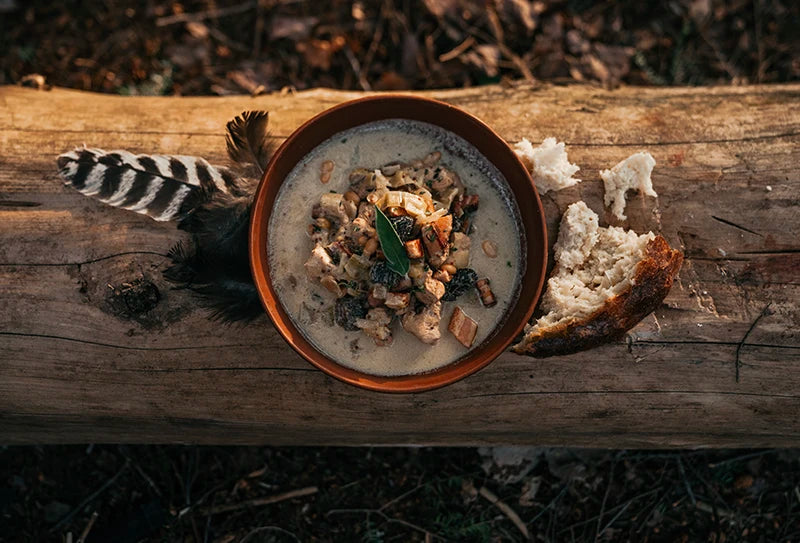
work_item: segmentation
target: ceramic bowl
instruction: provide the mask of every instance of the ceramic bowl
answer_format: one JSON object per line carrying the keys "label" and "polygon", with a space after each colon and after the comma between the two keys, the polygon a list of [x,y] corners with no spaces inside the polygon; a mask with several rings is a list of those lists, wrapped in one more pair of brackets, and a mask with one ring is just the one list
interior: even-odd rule
{"label": "ceramic bowl", "polygon": [[[427,390],[450,384],[483,368],[503,352],[521,332],[532,314],[540,295],[545,277],[547,253],[547,236],[543,208],[529,173],[506,142],[479,119],[452,105],[429,99],[404,95],[378,95],[346,102],[324,111],[302,125],[277,150],[267,167],[256,193],[251,216],[249,247],[252,273],[262,302],[272,322],[291,347],[312,364],[328,374],[345,382],[371,390],[390,392],[414,392]],[[281,234],[269,230],[270,216],[281,185],[294,166],[318,145],[337,133],[370,122],[397,118],[421,121],[436,125],[460,136],[476,148],[503,174],[511,189],[520,212],[521,222],[518,226],[526,240],[525,269],[517,299],[511,305],[497,331],[459,360],[428,373],[389,377],[370,375],[345,367],[319,351],[300,332],[282,306],[272,284],[267,251],[269,236]]]}

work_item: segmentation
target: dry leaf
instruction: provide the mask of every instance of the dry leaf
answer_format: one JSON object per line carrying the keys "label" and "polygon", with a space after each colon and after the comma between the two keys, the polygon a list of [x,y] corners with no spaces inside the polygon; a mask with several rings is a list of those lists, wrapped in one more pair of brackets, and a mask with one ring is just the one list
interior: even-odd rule
{"label": "dry leaf", "polygon": [[495,77],[499,74],[498,65],[501,55],[499,48],[495,45],[484,44],[476,46],[471,50],[461,56],[462,62],[476,67],[480,69],[490,77]]}
{"label": "dry leaf", "polygon": [[431,14],[439,18],[443,17],[446,15],[455,16],[459,7],[459,0],[424,0],[425,6]]}
{"label": "dry leaf", "polygon": [[269,31],[269,36],[271,40],[276,40],[286,38],[295,41],[303,40],[309,37],[314,26],[318,23],[319,19],[315,17],[296,17],[274,16],[271,21]]}
{"label": "dry leaf", "polygon": [[324,70],[329,70],[331,65],[331,58],[334,53],[338,51],[344,46],[346,42],[344,36],[337,36],[330,41],[315,39],[299,42],[296,46],[297,51],[303,54],[305,60],[310,66]]}
{"label": "dry leaf", "polygon": [[495,0],[495,7],[501,20],[507,25],[513,26],[521,23],[525,29],[528,36],[535,30],[537,24],[537,20],[533,5],[527,0]]}

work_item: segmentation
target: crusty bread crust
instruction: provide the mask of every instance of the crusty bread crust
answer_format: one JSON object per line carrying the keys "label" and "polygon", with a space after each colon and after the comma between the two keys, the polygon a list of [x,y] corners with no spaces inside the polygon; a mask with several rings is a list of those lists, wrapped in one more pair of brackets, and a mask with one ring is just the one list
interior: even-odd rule
{"label": "crusty bread crust", "polygon": [[632,285],[619,294],[607,300],[603,306],[587,318],[573,320],[529,333],[518,343],[511,348],[514,352],[540,358],[570,354],[585,350],[619,338],[659,306],[668,293],[683,261],[683,255],[680,251],[672,249],[664,238],[659,235],[647,244],[645,256],[637,265]]}

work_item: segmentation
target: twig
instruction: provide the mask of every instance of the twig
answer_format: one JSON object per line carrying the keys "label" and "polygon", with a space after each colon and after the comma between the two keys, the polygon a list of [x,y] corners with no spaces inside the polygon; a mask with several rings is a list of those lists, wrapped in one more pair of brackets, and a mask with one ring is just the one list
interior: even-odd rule
{"label": "twig", "polygon": [[529,523],[531,525],[548,511],[568,490],[568,486],[566,483],[557,496],[550,501],[547,506],[534,517]]}
{"label": "twig", "polygon": [[449,51],[440,55],[437,59],[441,62],[446,62],[455,58],[456,58],[466,51],[476,43],[474,36],[469,36],[461,43]]}
{"label": "twig", "polygon": [[740,377],[740,364],[741,366],[740,355],[741,351],[748,337],[762,317],[765,315],[771,304],[771,302],[765,305],[761,312],[751,325],[737,346],[735,361],[735,380],[738,384]]}
{"label": "twig", "polygon": [[756,83],[761,83],[763,79],[765,70],[763,45],[762,41],[761,22],[761,15],[759,7],[760,0],[753,0],[755,38],[757,50],[758,66],[756,73]]}
{"label": "twig", "polygon": [[382,39],[384,30],[384,21],[386,18],[386,13],[388,10],[388,2],[384,0],[379,13],[379,18],[376,24],[375,33],[363,61],[359,74],[359,81],[363,80],[366,81],[367,79],[369,69],[375,54]]}
{"label": "twig", "polygon": [[252,58],[256,60],[260,53],[262,36],[264,29],[264,17],[263,8],[261,2],[256,2],[256,13],[254,33],[254,40],[252,52]]}
{"label": "twig", "polygon": [[381,506],[379,510],[383,511],[388,508],[392,505],[412,494],[422,488],[428,485],[430,483],[423,483],[418,485],[414,488],[408,491],[393,499]]}
{"label": "twig", "polygon": [[312,495],[318,493],[318,487],[313,486],[294,490],[279,494],[263,498],[257,498],[233,504],[214,506],[199,509],[197,514],[204,515],[212,515],[220,513],[235,511],[252,507],[256,507],[266,505],[300,497]]}
{"label": "twig", "polygon": [[512,508],[502,501],[493,493],[485,487],[481,487],[479,494],[499,509],[508,519],[512,521],[519,531],[522,533],[526,540],[530,540],[530,535],[526,526],[516,512]]}
{"label": "twig", "polygon": [[777,450],[773,448],[774,449],[768,449],[761,451],[746,454],[724,460],[718,462],[707,464],[711,468],[715,468],[719,466],[731,463],[758,457],[775,452]]}
{"label": "twig", "polygon": [[257,7],[258,1],[251,1],[228,7],[208,10],[200,12],[190,13],[183,13],[162,17],[156,19],[156,26],[160,27],[174,24],[190,22],[197,22],[212,18],[218,18],[243,13]]}
{"label": "twig", "polygon": [[609,529],[618,518],[625,512],[632,502],[633,501],[628,501],[614,517],[598,532],[596,540],[605,533],[605,531]]}
{"label": "twig", "polygon": [[300,540],[295,534],[277,526],[262,526],[254,529],[247,533],[240,541],[240,543],[246,543],[249,539],[249,538],[258,533],[269,531],[273,531],[287,535],[299,542]]}
{"label": "twig", "polygon": [[697,505],[697,501],[692,490],[690,485],[680,456],[679,455],[676,459],[681,476],[682,476],[685,487],[693,505]]}
{"label": "twig", "polygon": [[[661,488],[657,488],[633,497],[623,504],[618,505],[606,511],[609,513],[621,508],[627,508],[631,502],[632,503],[642,498],[660,492]],[[599,515],[598,515],[585,520],[580,521],[560,530],[557,535],[559,535],[565,532],[570,531],[579,526],[591,523],[599,519]]]}
{"label": "twig", "polygon": [[75,508],[50,529],[49,533],[52,533],[58,530],[65,525],[80,511],[114,483],[124,472],[129,466],[129,461],[126,461],[122,468],[99,488],[85,499]]}
{"label": "twig", "polygon": [[353,508],[351,509],[332,509],[325,513],[326,517],[328,516],[342,514],[364,514],[368,515],[373,514],[377,515],[384,519],[386,522],[399,524],[414,530],[425,534],[426,538],[429,536],[445,541],[447,539],[420,526],[403,520],[390,517],[378,509]]}
{"label": "twig", "polygon": [[155,484],[153,480],[143,469],[140,465],[131,458],[127,451],[127,446],[120,445],[118,448],[119,451],[126,460],[126,461],[130,462],[139,474],[148,484],[151,487],[158,497],[162,497],[162,494],[158,487]]}
{"label": "twig", "polygon": [[720,509],[715,506],[710,505],[704,502],[698,501],[695,506],[698,510],[717,516],[726,518],[730,518],[734,517],[734,513],[728,510]]}
{"label": "twig", "polygon": [[362,70],[358,60],[352,51],[351,47],[348,44],[343,50],[345,55],[351,66],[363,90],[368,91],[372,91],[371,87]]}
{"label": "twig", "polygon": [[605,512],[605,508],[612,484],[614,471],[616,464],[616,457],[611,465],[609,476],[608,484],[601,505],[601,509],[598,517],[595,536],[595,542],[599,539],[601,533],[600,528],[601,522]]}
{"label": "twig", "polygon": [[94,511],[90,519],[81,534],[76,543],[84,543],[97,519],[99,515],[97,511]]}

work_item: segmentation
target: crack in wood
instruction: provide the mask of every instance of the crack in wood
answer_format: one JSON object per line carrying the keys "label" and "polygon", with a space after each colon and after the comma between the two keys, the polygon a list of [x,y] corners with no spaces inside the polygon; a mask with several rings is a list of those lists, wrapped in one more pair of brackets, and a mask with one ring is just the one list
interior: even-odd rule
{"label": "crack in wood", "polygon": [[490,393],[470,395],[456,398],[460,400],[489,397],[518,396],[574,395],[658,395],[681,394],[704,395],[740,396],[757,397],[791,399],[800,400],[800,395],[760,393],[756,392],[722,391],[718,390],[679,390],[565,390],[543,391],[525,391]]}
{"label": "crack in wood", "polygon": [[240,366],[226,367],[203,367],[181,368],[116,368],[117,371],[132,373],[142,373],[147,374],[152,373],[211,372],[242,371],[242,372],[253,371],[266,371],[273,372],[277,371],[298,372],[307,372],[316,373],[321,371],[311,366],[304,368],[248,366]]}
{"label": "crack in wood", "polygon": [[722,223],[744,231],[761,237],[765,237],[763,235],[757,232],[737,224],[731,221],[717,216],[711,215],[711,218],[717,221]]}
{"label": "crack in wood", "polygon": [[152,255],[164,258],[169,258],[168,255],[154,251],[126,251],[77,262],[47,263],[0,263],[0,266],[15,267],[44,267],[81,266],[90,264],[123,256],[132,255]]}
{"label": "crack in wood", "polygon": [[250,344],[231,344],[209,345],[195,345],[168,347],[137,347],[114,344],[61,336],[46,334],[29,333],[0,331],[0,336],[15,337],[25,337],[58,340],[116,349],[140,351],[176,351],[206,349],[219,349],[239,347],[248,347],[253,348],[254,346]]}
{"label": "crack in wood", "polygon": [[741,363],[740,358],[741,350],[744,346],[747,338],[756,326],[760,319],[766,315],[771,303],[767,303],[760,313],[750,326],[740,342],[737,344],[735,359],[735,381],[739,384],[740,376],[740,369]]}
{"label": "crack in wood", "polygon": [[43,205],[39,202],[25,201],[7,200],[0,200],[0,207],[37,207]]}
{"label": "crack in wood", "polygon": [[796,254],[800,253],[800,249],[781,249],[777,250],[772,250],[750,251],[740,251],[736,254],[753,255],[777,255],[792,254]]}
{"label": "crack in wood", "polygon": [[[717,341],[701,340],[637,340],[633,344],[660,345],[705,345],[728,346],[738,346],[740,342]],[[741,346],[752,347],[796,350],[800,350],[800,345],[783,345],[777,344],[749,343],[745,342]]]}

